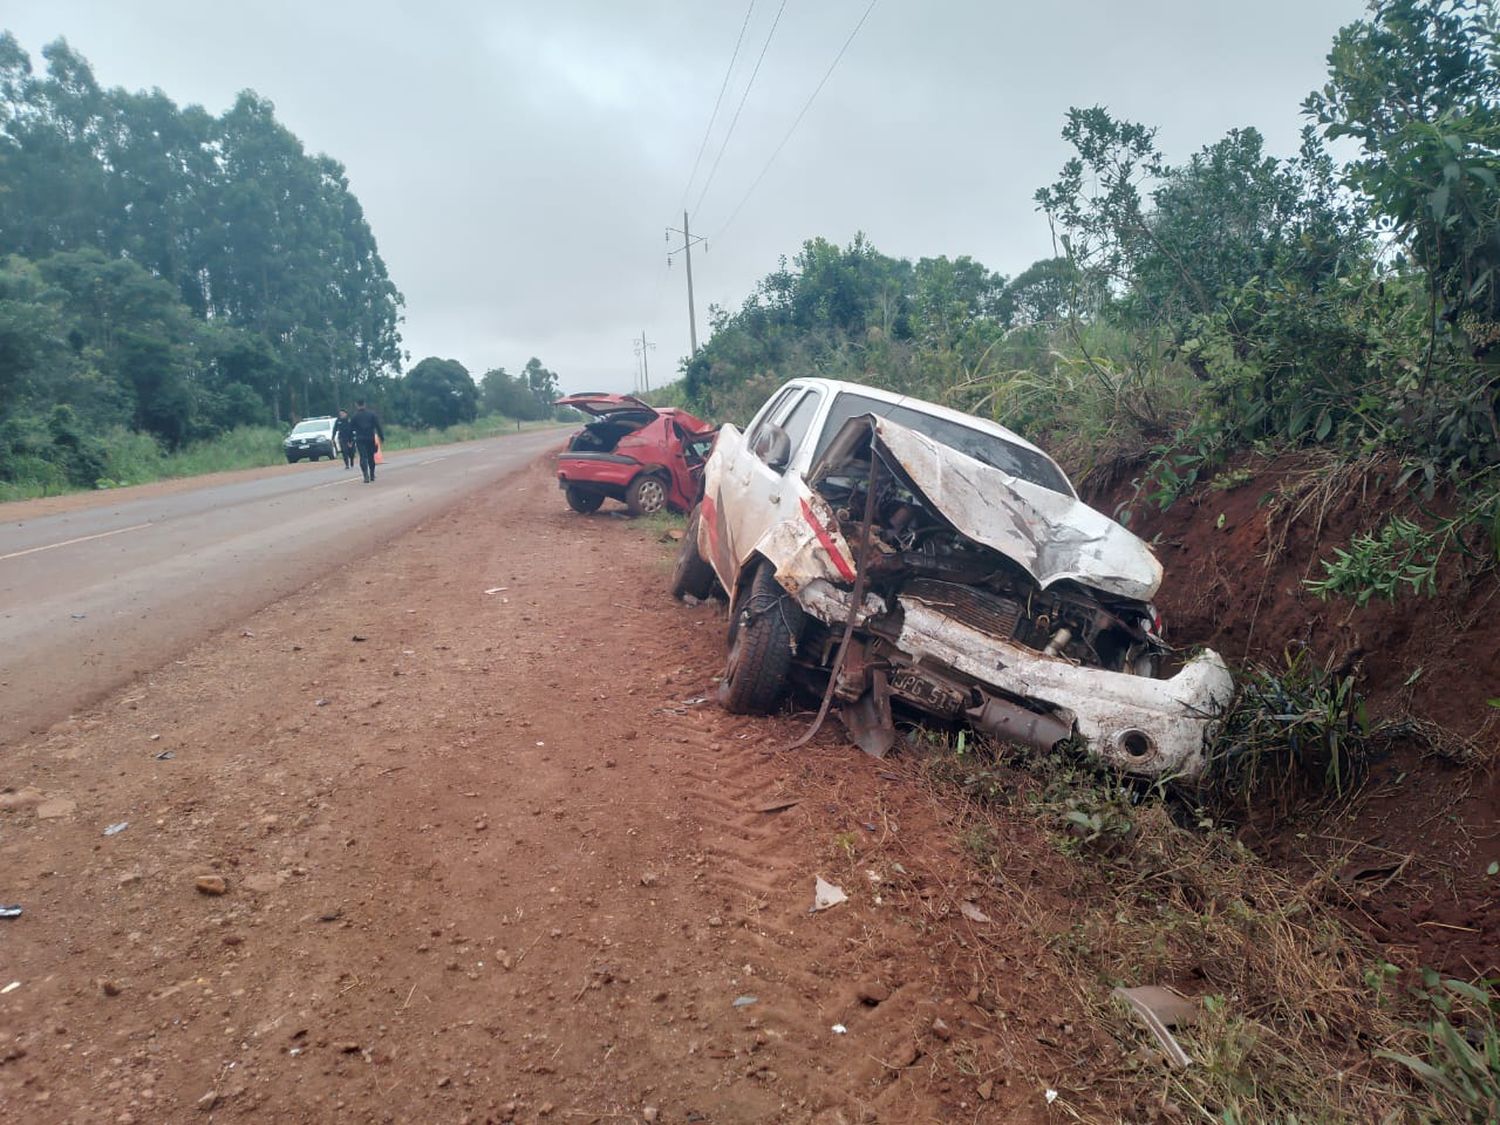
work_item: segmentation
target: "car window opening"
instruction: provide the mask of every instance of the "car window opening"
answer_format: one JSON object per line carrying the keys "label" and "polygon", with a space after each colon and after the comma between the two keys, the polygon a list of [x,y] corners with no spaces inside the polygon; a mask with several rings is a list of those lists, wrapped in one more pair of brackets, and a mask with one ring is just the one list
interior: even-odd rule
{"label": "car window opening", "polygon": [[1045,456],[990,433],[902,405],[851,392],[842,392],[834,400],[814,457],[816,461],[845,422],[860,415],[871,414],[893,421],[950,448],[1012,476],[1071,498],[1075,495],[1060,470]]}
{"label": "car window opening", "polygon": [[647,426],[658,416],[654,413],[645,411],[616,411],[601,419],[588,423],[573,439],[569,447],[574,452],[611,452],[624,437]]}

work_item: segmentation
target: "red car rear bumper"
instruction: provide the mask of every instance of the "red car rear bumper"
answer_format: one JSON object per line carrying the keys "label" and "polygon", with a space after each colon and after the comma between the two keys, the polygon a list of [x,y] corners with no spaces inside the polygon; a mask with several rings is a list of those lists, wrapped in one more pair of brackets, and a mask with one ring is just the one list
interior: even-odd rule
{"label": "red car rear bumper", "polygon": [[590,486],[613,495],[620,495],[641,469],[641,463],[633,459],[614,454],[566,455],[559,457],[557,475],[561,488],[571,485]]}

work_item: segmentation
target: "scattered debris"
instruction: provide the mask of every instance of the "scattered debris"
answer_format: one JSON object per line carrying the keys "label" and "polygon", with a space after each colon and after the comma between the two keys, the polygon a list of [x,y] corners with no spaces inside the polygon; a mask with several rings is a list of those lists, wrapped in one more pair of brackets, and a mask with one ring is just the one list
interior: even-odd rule
{"label": "scattered debris", "polygon": [[254,638],[256,634],[252,631],[247,629],[242,631],[241,637],[248,638]]}
{"label": "scattered debris", "polygon": [[1129,988],[1116,987],[1111,994],[1123,1000],[1130,1009],[1152,1033],[1162,1048],[1167,1060],[1174,1068],[1181,1069],[1188,1067],[1192,1059],[1167,1028],[1190,1025],[1197,1017],[1196,1003],[1170,987],[1149,985]]}
{"label": "scattered debris", "polygon": [[7,994],[21,987],[21,982],[17,980],[11,982],[2,988],[0,988],[0,995]]}
{"label": "scattered debris", "polygon": [[698,706],[709,701],[707,696],[696,696],[681,701],[683,706]]}
{"label": "scattered debris", "polygon": [[108,825],[103,831],[103,835],[107,837],[114,836],[125,830],[128,827],[129,821],[123,821]]}
{"label": "scattered debris", "polygon": [[81,620],[86,618],[86,614],[80,613],[73,613],[69,615],[76,620]]}
{"label": "scattered debris", "polygon": [[108,979],[99,979],[98,984],[100,989],[103,994],[108,997],[115,997],[120,995],[122,991],[122,987],[115,981]]}
{"label": "scattered debris", "polygon": [[837,1035],[842,1035],[847,1033],[847,1028],[842,1024],[836,1024],[831,1027],[832,1032]]}
{"label": "scattered debris", "polygon": [[814,913],[829,909],[847,901],[848,897],[841,888],[824,880],[821,876],[815,876],[815,897],[813,905],[809,912]]}
{"label": "scattered debris", "polygon": [[0,905],[0,918],[16,918],[21,916],[23,912],[22,906],[18,905]]}
{"label": "scattered debris", "polygon": [[965,901],[960,904],[959,910],[964,917],[976,923],[988,923],[993,920],[984,913],[972,902]]}
{"label": "scattered debris", "polygon": [[951,1040],[952,1036],[952,1029],[940,1018],[935,1018],[932,1025],[931,1030],[933,1035],[940,1040],[946,1042]]}
{"label": "scattered debris", "polygon": [[743,995],[736,998],[732,1003],[732,1007],[737,1008],[742,1008],[757,1003],[758,997],[751,995]]}
{"label": "scattered debris", "polygon": [[977,1088],[977,1093],[980,1099],[984,1101],[992,1100],[994,1083],[992,1079],[985,1079]]}
{"label": "scattered debris", "polygon": [[175,758],[175,752],[168,750],[159,753],[154,756],[155,760],[162,761],[167,761]]}
{"label": "scattered debris", "polygon": [[1045,1090],[1044,1098],[1045,1097],[1046,1104],[1050,1105],[1058,1098],[1058,1092],[1054,1089],[1049,1088]]}
{"label": "scattered debris", "polygon": [[226,894],[228,889],[226,881],[222,876],[212,875],[200,875],[195,878],[195,888],[204,895],[218,896]]}
{"label": "scattered debris", "polygon": [[160,733],[155,733],[149,736],[148,741],[159,741],[161,737]]}
{"label": "scattered debris", "polygon": [[325,698],[320,698],[315,700],[315,707],[326,707],[330,702]]}
{"label": "scattered debris", "polygon": [[483,594],[491,595],[508,590],[508,587],[504,586],[499,586],[485,589]]}
{"label": "scattered debris", "polygon": [[352,641],[357,643],[367,641],[367,636],[360,634],[354,634],[352,637]]}

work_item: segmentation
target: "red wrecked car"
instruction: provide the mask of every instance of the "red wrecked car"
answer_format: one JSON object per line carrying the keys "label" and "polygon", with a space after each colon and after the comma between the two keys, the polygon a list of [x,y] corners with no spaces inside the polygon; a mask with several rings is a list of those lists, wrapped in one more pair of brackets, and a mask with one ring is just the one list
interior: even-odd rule
{"label": "red wrecked car", "polygon": [[579,513],[593,513],[609,497],[625,503],[632,515],[652,514],[666,507],[689,512],[702,496],[703,468],[718,430],[682,409],[653,406],[627,394],[583,393],[560,398],[554,405],[573,408],[595,417],[571,438],[558,463],[558,479],[569,506]]}

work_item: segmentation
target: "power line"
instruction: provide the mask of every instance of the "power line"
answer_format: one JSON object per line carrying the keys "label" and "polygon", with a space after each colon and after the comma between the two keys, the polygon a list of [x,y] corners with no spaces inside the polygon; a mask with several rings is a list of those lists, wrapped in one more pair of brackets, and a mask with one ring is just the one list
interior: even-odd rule
{"label": "power line", "polygon": [[750,0],[749,4],[717,97],[694,163],[692,171],[685,187],[681,207],[686,208],[688,196],[698,170],[720,108],[754,8],[756,0]]}
{"label": "power line", "polygon": [[705,182],[693,210],[700,210],[704,199],[728,145],[758,73],[782,14],[788,1],[782,0],[736,110],[726,135]]}
{"label": "power line", "polygon": [[787,144],[873,10],[879,0],[870,0],[865,10],[819,82],[794,120],[788,131],[772,153],[766,164],[749,187],[726,221],[713,237],[716,241],[732,223],[768,172],[783,149]]}

